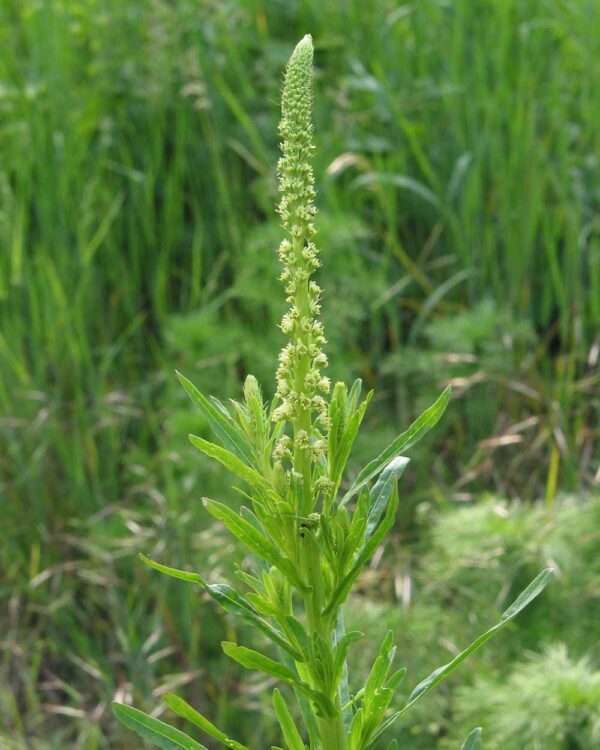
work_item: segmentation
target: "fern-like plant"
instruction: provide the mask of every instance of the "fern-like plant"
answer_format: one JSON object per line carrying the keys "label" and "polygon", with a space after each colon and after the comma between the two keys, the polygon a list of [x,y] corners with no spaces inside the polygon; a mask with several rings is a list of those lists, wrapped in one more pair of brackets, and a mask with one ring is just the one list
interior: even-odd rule
{"label": "fern-like plant", "polygon": [[[399,499],[397,484],[409,461],[402,454],[438,422],[451,397],[448,388],[414,423],[349,481],[344,470],[372,393],[361,400],[361,382],[335,384],[333,389],[323,371],[327,364],[324,333],[319,317],[321,291],[313,277],[320,264],[314,238],[315,195],[311,159],[313,150],[312,103],[313,47],[310,35],[300,41],[288,62],[283,89],[281,122],[282,156],[278,165],[280,193],[279,213],[287,235],[278,250],[283,267],[281,278],[289,307],[280,324],[289,339],[278,359],[276,397],[271,405],[265,404],[255,377],[246,377],[243,401],[228,408],[214,398],[206,398],[182,375],[181,382],[212,428],[216,443],[191,435],[191,442],[202,452],[219,462],[243,482],[248,505],[238,513],[225,504],[205,498],[204,505],[251,552],[254,569],[235,571],[247,593],[243,594],[227,584],[209,582],[196,573],[176,570],[142,556],[145,563],[164,573],[202,587],[223,609],[245,620],[271,641],[274,649],[267,654],[230,642],[222,643],[225,654],[246,668],[260,671],[288,687],[285,694],[274,688],[273,704],[286,750],[367,750],[417,702],[539,594],[546,582],[550,571],[543,571],[504,613],[501,620],[454,659],[418,683],[400,711],[388,712],[394,692],[406,676],[403,668],[391,672],[395,651],[392,632],[386,636],[362,688],[352,696],[348,691],[346,655],[362,634],[344,631],[342,608],[363,568],[393,526]],[[116,717],[147,740],[164,749],[203,750],[204,746],[179,730],[130,706],[114,705]],[[248,750],[242,742],[231,739],[178,696],[166,694],[165,703],[176,714],[232,750]],[[466,739],[464,750],[480,747],[478,728]],[[289,701],[294,694],[304,726],[298,726]]]}

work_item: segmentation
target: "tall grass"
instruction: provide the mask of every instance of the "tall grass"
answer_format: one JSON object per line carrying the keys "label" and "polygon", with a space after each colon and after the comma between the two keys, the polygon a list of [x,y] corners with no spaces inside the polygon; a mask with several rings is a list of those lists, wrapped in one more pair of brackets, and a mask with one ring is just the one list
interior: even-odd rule
{"label": "tall grass", "polygon": [[[126,599],[109,612],[95,586],[118,592],[126,526],[158,539],[169,519],[186,545],[185,521],[196,475],[166,447],[164,411],[177,405],[165,375],[165,351],[190,350],[198,373],[229,393],[241,370],[257,371],[281,343],[264,334],[282,311],[270,301],[265,280],[276,263],[273,226],[262,224],[274,205],[278,76],[291,42],[309,30],[317,43],[317,173],[329,176],[321,185],[322,239],[335,292],[324,303],[332,346],[347,349],[359,374],[387,396],[378,403],[382,443],[390,414],[407,422],[415,405],[410,379],[453,380],[473,396],[470,407],[457,408],[445,439],[449,468],[435,466],[461,496],[481,487],[548,493],[594,480],[598,440],[598,331],[600,327],[600,254],[598,202],[600,11],[592,0],[369,2],[266,3],[260,0],[155,2],[6,0],[0,10],[0,475],[3,580],[1,600],[13,604],[9,645],[29,638],[37,645],[20,661],[5,647],[4,673],[22,705],[7,711],[7,726],[35,733],[52,714],[31,699],[37,680],[48,681],[29,660],[45,662],[53,674],[69,648],[103,667],[81,701],[58,687],[47,702],[83,711],[74,721],[91,747],[86,721],[120,685],[114,665],[118,653],[138,653],[132,624],[146,616]],[[165,638],[174,648],[194,605],[190,599]],[[438,327],[442,322],[466,332],[458,344]],[[86,645],[68,646],[68,633],[85,631]],[[102,583],[89,578],[101,560],[106,566]],[[173,489],[186,474],[189,497]],[[43,638],[36,630],[40,619],[52,625]],[[492,299],[487,318],[477,313]]]}

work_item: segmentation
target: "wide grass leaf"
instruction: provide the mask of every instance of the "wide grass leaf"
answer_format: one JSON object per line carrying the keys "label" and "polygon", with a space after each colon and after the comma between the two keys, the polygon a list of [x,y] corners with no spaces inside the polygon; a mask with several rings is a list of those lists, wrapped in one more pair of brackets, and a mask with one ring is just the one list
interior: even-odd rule
{"label": "wide grass leaf", "polygon": [[164,702],[173,712],[189,721],[202,729],[207,734],[233,750],[249,750],[246,746],[230,738],[184,700],[176,695],[171,693],[166,693],[163,697]]}
{"label": "wide grass leaf", "polygon": [[433,404],[418,417],[405,432],[401,434],[391,443],[374,459],[363,468],[340,503],[345,504],[354,496],[372,479],[379,473],[388,462],[402,451],[408,449],[421,439],[439,420],[445,411],[451,395],[451,389],[449,385]]}
{"label": "wide grass leaf", "polygon": [[205,746],[197,742],[184,733],[157,719],[152,717],[137,709],[121,704],[113,703],[113,710],[116,716],[122,724],[136,732],[139,736],[164,750],[208,750]]}

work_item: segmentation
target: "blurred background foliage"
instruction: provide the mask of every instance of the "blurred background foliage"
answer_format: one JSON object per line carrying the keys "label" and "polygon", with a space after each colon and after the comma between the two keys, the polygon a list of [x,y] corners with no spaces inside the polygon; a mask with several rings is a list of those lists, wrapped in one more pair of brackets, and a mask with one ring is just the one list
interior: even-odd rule
{"label": "blurred background foliage", "polygon": [[[391,626],[400,640],[399,658],[410,668],[407,687],[457,652],[541,566],[555,565],[558,579],[528,613],[413,715],[400,731],[401,748],[455,748],[474,724],[487,726],[486,748],[592,749],[600,741],[600,507],[599,503],[600,203],[599,156],[600,8],[595,0],[344,0],[4,0],[0,9],[0,401],[0,746],[12,749],[133,749],[136,741],[116,727],[107,708],[112,697],[129,697],[148,710],[158,707],[160,693],[174,688],[256,748],[273,741],[262,678],[242,673],[220,656],[219,641],[236,627],[193,590],[151,575],[132,558],[141,549],[175,565],[195,567],[215,581],[228,576],[238,549],[198,508],[201,494],[227,497],[227,477],[192,453],[185,434],[208,430],[175,384],[174,367],[218,397],[237,396],[244,373],[253,372],[271,395],[274,359],[283,339],[276,326],[283,308],[275,251],[282,236],[275,216],[278,103],[282,68],[295,41],[309,30],[316,38],[316,160],[324,311],[332,378],[360,378],[377,392],[352,463],[357,468],[451,381],[456,395],[441,426],[413,454],[394,542],[377,555],[347,613],[373,643]],[[359,675],[373,654],[361,648],[353,661]]]}

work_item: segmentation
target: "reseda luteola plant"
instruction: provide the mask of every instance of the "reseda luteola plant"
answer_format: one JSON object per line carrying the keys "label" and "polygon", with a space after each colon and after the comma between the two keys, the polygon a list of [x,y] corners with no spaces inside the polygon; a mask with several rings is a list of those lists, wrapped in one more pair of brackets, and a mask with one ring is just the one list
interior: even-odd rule
{"label": "reseda luteola plant", "polygon": [[[394,692],[405,676],[405,669],[391,670],[395,652],[392,632],[386,636],[363,687],[353,696],[348,693],[346,653],[363,634],[344,631],[342,608],[359,574],[392,527],[399,501],[397,481],[409,462],[402,455],[439,420],[450,398],[448,389],[412,425],[360,471],[351,483],[343,484],[346,465],[371,394],[361,401],[361,382],[357,379],[349,390],[342,382],[332,388],[323,371],[327,364],[324,331],[319,319],[321,289],[312,277],[320,264],[314,238],[315,194],[311,158],[313,150],[312,101],[313,49],[311,37],[306,35],[293,52],[284,77],[280,131],[282,156],[279,162],[280,215],[287,234],[278,251],[283,267],[281,278],[289,307],[280,324],[289,339],[278,359],[276,397],[271,405],[265,405],[256,379],[249,375],[244,383],[244,403],[232,402],[231,410],[214,398],[205,398],[185,377],[179,376],[184,387],[205,416],[218,442],[190,436],[192,444],[243,480],[246,489],[239,491],[250,502],[238,513],[225,504],[205,498],[205,508],[250,550],[254,564],[252,570],[237,568],[236,575],[250,592],[243,595],[226,583],[207,583],[200,575],[170,568],[144,557],[146,564],[174,577],[200,585],[222,608],[251,624],[273,644],[267,653],[224,641],[223,652],[246,668],[258,670],[289,687],[285,696],[275,687],[273,694],[274,708],[286,750],[365,750],[375,747],[379,739],[405,712],[534,598],[544,587],[550,571],[539,575],[504,614],[499,622],[454,659],[417,684],[400,710],[388,711]],[[202,750],[204,746],[181,731],[132,707],[116,704],[114,710],[121,721],[157,747]],[[231,739],[178,696],[164,695],[167,707],[231,750],[246,750],[244,743]],[[479,748],[480,729],[473,730],[463,748]],[[290,709],[292,692],[297,700],[298,712]],[[387,748],[398,747],[393,738]]]}

